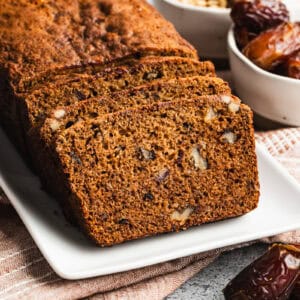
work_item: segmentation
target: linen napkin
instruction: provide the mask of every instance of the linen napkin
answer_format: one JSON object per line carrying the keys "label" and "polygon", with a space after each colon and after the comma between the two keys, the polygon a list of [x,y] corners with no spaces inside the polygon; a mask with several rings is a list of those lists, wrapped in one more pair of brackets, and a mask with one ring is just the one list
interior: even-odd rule
{"label": "linen napkin", "polygon": [[[83,298],[94,299],[137,299],[150,300],[162,299],[217,258],[220,253],[244,245],[236,245],[230,248],[219,249],[178,259],[168,262],[126,272],[98,277],[90,279],[71,281],[62,279],[55,274],[38,250],[26,229],[12,207],[9,205],[9,201],[0,188],[0,299],[4,300],[9,299],[78,299]],[[291,174],[300,181],[300,129],[286,129],[264,133],[256,133],[256,141],[265,145],[271,154],[288,169]],[[300,243],[300,230],[263,239],[264,242],[283,242]]]}

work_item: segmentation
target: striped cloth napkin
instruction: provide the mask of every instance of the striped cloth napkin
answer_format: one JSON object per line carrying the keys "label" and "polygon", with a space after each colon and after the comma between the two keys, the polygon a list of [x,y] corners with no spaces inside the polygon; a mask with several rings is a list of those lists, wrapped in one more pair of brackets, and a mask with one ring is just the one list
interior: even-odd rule
{"label": "striped cloth napkin", "polygon": [[[131,271],[83,280],[71,281],[62,279],[55,274],[41,254],[4,194],[0,190],[0,299],[4,300],[9,299],[78,299],[82,298],[97,299],[137,299],[150,300],[162,299],[217,258],[220,253],[230,250],[229,248],[211,251]],[[287,129],[256,134],[257,142],[262,143],[276,159],[286,167],[292,175],[300,181],[300,128],[298,129]],[[300,231],[295,231],[264,239],[265,242],[289,242],[300,243]],[[231,248],[244,246],[237,245]]]}

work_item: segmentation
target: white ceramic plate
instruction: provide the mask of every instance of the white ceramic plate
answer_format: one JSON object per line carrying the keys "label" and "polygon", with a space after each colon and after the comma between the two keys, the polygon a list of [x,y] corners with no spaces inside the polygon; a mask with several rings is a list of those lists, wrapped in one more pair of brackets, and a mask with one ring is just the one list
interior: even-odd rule
{"label": "white ceramic plate", "polygon": [[37,245],[55,272],[62,277],[68,279],[78,279],[119,272],[162,262],[200,252],[264,237],[295,229],[300,228],[300,187],[293,178],[260,147],[257,147],[261,188],[261,195],[259,207],[254,211],[244,216],[232,219],[193,228],[184,232],[167,234],[125,243],[121,245],[108,248],[99,248],[86,239],[77,229],[69,225],[65,220],[57,203],[41,190],[39,181],[25,165],[21,158],[0,129],[0,184],[11,201]]}

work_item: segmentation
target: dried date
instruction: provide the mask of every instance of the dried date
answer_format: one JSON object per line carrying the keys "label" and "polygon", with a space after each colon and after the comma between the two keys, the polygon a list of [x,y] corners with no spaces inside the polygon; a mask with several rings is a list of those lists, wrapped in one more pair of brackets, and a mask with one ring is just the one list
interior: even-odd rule
{"label": "dried date", "polygon": [[292,55],[300,49],[300,23],[285,23],[270,29],[264,32],[259,35],[248,44],[243,50],[244,55],[246,56],[257,65],[266,70],[273,70],[277,66],[285,61]]}
{"label": "dried date", "polygon": [[254,33],[258,34],[265,30],[278,25],[284,22],[288,22],[290,18],[289,17],[289,13],[285,4],[280,1],[276,0],[241,0],[243,1],[238,1],[233,5],[231,13],[231,17],[236,27],[240,28],[244,28],[250,33],[254,34]]}
{"label": "dried date", "polygon": [[288,59],[285,65],[286,66],[286,70],[287,76],[292,78],[299,79],[300,79],[300,51],[299,51],[293,55],[289,58]]}
{"label": "dried date", "polygon": [[299,277],[300,269],[300,247],[293,245],[282,245],[274,244],[263,256],[259,258],[247,267],[228,284],[224,290],[225,298],[229,300],[254,300],[258,299],[263,300],[284,300],[288,299]]}
{"label": "dried date", "polygon": [[293,289],[291,296],[289,300],[299,300],[300,298],[300,277],[299,275],[298,282],[297,280],[296,284]]}
{"label": "dried date", "polygon": [[235,26],[234,31],[235,39],[239,49],[243,49],[247,44],[257,36],[257,34],[252,32],[249,32],[247,28],[245,27],[239,27]]}

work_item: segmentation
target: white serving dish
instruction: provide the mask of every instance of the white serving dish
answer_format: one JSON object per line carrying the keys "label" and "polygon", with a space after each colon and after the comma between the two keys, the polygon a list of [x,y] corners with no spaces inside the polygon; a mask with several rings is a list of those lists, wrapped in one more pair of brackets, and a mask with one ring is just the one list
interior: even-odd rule
{"label": "white serving dish", "polygon": [[153,3],[156,8],[170,21],[174,24],[179,33],[191,43],[198,51],[200,57],[213,58],[217,58],[222,59],[227,58],[227,53],[226,36],[231,23],[230,16],[230,9],[224,8],[207,8],[184,4],[174,0],[153,0],[149,3]]}
{"label": "white serving dish", "polygon": [[107,248],[99,248],[89,241],[75,228],[66,222],[56,201],[40,189],[40,181],[26,166],[1,129],[0,130],[0,184],[39,248],[55,272],[62,277],[68,279],[79,279],[124,271],[166,261],[201,252],[221,247],[249,241],[295,229],[300,229],[300,187],[296,182],[261,146],[257,147],[261,192],[260,202],[258,208],[252,212],[244,216],[197,227],[178,233],[163,234],[155,237],[138,240]]}
{"label": "white serving dish", "polygon": [[300,126],[300,80],[299,80],[277,75],[264,70],[257,66],[241,53],[237,46],[234,36],[233,29],[231,28],[228,34],[228,48],[232,77],[234,83],[234,87],[239,97],[246,103],[259,115],[273,121],[292,126]]}

